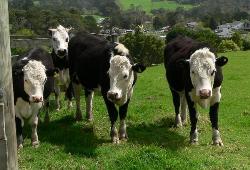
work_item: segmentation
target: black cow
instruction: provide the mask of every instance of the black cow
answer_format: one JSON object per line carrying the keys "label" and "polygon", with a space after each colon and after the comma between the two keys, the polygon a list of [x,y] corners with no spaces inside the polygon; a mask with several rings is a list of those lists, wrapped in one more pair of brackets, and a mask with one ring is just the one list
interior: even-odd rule
{"label": "black cow", "polygon": [[[54,67],[52,59],[49,53],[48,53],[42,49],[36,48],[38,49],[34,49],[26,56],[17,61],[12,67],[13,84],[14,96],[14,100],[16,120],[16,126],[17,140],[18,148],[22,147],[23,138],[22,135],[22,128],[24,124],[24,119],[28,119],[31,125],[32,129],[32,145],[37,147],[39,143],[37,134],[38,116],[39,109],[42,107],[43,103],[48,97],[50,93],[54,91],[54,81],[53,77],[55,72],[58,71]],[[50,102],[46,101],[46,105],[47,109],[46,114],[48,114],[48,108]]]}
{"label": "black cow", "polygon": [[[79,91],[82,85],[85,90],[87,119],[92,120],[92,102],[94,89],[100,88],[104,100],[108,111],[111,123],[111,132],[110,134],[113,142],[118,143],[119,139],[127,138],[125,119],[129,102],[132,95],[134,85],[136,81],[136,73],[142,73],[146,68],[141,64],[134,64],[129,55],[128,49],[124,47],[124,45],[116,43],[111,43],[105,40],[81,31],[74,36],[69,43],[69,57],[70,75],[75,91],[75,95],[77,107],[76,114],[76,119],[78,120],[82,119],[82,116],[80,108],[80,96]],[[121,122],[120,121],[119,138],[115,125],[118,116],[118,112],[115,105],[119,105],[119,114]]]}
{"label": "black cow", "polygon": [[[215,52],[209,48],[204,44],[187,37],[177,37],[168,43],[165,48],[164,55],[164,62],[166,70],[166,75],[169,85],[170,89],[172,93],[176,116],[176,125],[180,126],[186,122],[186,110],[187,104],[189,111],[191,124],[190,141],[192,143],[198,143],[198,133],[196,125],[197,123],[197,115],[196,104],[198,103],[201,107],[205,108],[210,106],[209,114],[212,125],[212,136],[213,144],[218,145],[223,145],[218,128],[218,111],[221,95],[220,91],[223,79],[222,71],[221,67],[225,65],[228,60],[226,57],[222,57],[218,58]],[[180,110],[181,112],[181,117],[180,114]]]}

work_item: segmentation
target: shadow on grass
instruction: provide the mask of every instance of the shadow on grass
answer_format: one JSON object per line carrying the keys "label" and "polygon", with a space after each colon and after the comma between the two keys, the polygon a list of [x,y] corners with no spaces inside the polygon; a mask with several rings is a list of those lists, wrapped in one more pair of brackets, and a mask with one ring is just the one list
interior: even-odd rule
{"label": "shadow on grass", "polygon": [[174,128],[174,123],[173,119],[169,118],[164,118],[160,120],[151,124],[149,124],[143,123],[135,126],[133,125],[129,125],[127,129],[129,138],[128,142],[132,143],[136,143],[144,145],[154,145],[162,147],[167,148],[174,151],[186,146],[189,144],[185,141],[187,137],[182,136],[177,132],[181,130],[180,128]]}
{"label": "shadow on grass", "polygon": [[47,124],[43,123],[40,124],[39,127],[38,133],[40,142],[42,143],[47,142],[52,144],[55,145],[63,146],[65,152],[74,155],[74,154],[79,155],[83,155],[87,157],[94,157],[96,156],[95,151],[98,145],[103,144],[101,143],[105,143],[109,142],[101,139],[98,139],[96,135],[95,134],[94,125],[90,123],[89,124],[87,123],[83,125],[75,122],[75,121],[72,116],[65,116],[58,120],[51,121],[51,122]]}

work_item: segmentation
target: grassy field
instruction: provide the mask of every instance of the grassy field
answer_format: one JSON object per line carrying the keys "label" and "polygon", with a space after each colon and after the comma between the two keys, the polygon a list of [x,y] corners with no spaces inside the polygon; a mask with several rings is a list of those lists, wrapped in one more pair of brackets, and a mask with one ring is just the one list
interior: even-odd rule
{"label": "grassy field", "polygon": [[118,0],[118,2],[123,9],[129,9],[132,3],[135,6],[140,6],[148,13],[150,13],[152,9],[157,9],[162,8],[170,10],[174,10],[178,7],[184,7],[185,9],[189,9],[193,7],[192,5],[187,5],[179,4],[174,1],[170,1],[166,0],[165,1],[153,2],[150,0]]}
{"label": "grassy field", "polygon": [[[199,139],[199,145],[194,146],[189,144],[189,135],[190,125],[179,129],[173,128],[174,116],[170,93],[165,79],[163,65],[161,65],[149,68],[139,76],[131,103],[129,107],[127,119],[129,141],[116,145],[110,143],[109,130],[110,124],[105,106],[101,97],[96,95],[94,101],[94,121],[91,123],[84,121],[76,123],[73,119],[74,109],[68,111],[64,102],[64,108],[58,112],[52,111],[50,124],[40,123],[38,131],[40,142],[40,148],[33,148],[30,143],[30,137],[31,129],[27,124],[24,132],[25,140],[24,147],[18,154],[20,169],[112,169],[189,169],[250,169],[250,102],[250,95],[249,91],[250,83],[250,51],[246,52],[232,52],[224,54],[229,57],[229,62],[224,68],[224,84],[222,90],[222,98],[219,115],[219,123],[223,141],[225,146],[221,147],[211,146],[211,131],[208,111],[200,109],[200,113],[198,125],[200,134]],[[52,106],[51,110],[55,107],[52,99]],[[45,116],[42,112],[41,117]],[[84,103],[82,107],[84,110]]]}

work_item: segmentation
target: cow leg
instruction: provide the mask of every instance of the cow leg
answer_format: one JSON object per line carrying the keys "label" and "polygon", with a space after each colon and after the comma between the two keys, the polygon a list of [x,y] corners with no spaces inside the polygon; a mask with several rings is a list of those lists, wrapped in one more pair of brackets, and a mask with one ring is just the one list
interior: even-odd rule
{"label": "cow leg", "polygon": [[210,119],[212,126],[212,135],[213,145],[223,146],[223,144],[222,140],[220,136],[220,133],[218,129],[218,115],[219,103],[216,103],[212,106],[210,106],[210,112],[209,110]]}
{"label": "cow leg", "polygon": [[74,92],[75,96],[76,104],[76,115],[75,119],[78,121],[82,120],[83,119],[82,116],[80,105],[80,100],[81,86],[80,84],[73,83]]}
{"label": "cow leg", "polygon": [[60,105],[60,86],[59,85],[55,85],[55,93],[56,107],[56,111],[59,111],[61,106]]}
{"label": "cow leg", "polygon": [[49,123],[50,122],[49,111],[49,96],[47,99],[46,98],[44,102],[45,106],[45,114],[44,121],[45,123]]}
{"label": "cow leg", "polygon": [[182,125],[181,117],[179,113],[180,107],[180,95],[178,94],[179,93],[171,89],[172,96],[173,98],[173,102],[174,104],[176,117],[175,118],[175,126],[177,127],[181,127]]}
{"label": "cow leg", "polygon": [[93,114],[92,110],[93,106],[93,101],[94,91],[93,91],[86,89],[85,88],[85,93],[86,109],[86,118],[88,121],[92,121],[93,119]]}
{"label": "cow leg", "polygon": [[73,95],[74,97],[73,92],[73,86],[71,81],[67,86],[67,89],[65,94],[66,98],[68,101],[68,109],[73,107],[72,101]]}
{"label": "cow leg", "polygon": [[126,118],[127,112],[129,101],[128,99],[127,103],[126,103],[122,106],[119,107],[120,124],[119,133],[119,138],[120,140],[127,139],[128,137],[126,129],[126,124],[125,120]]}
{"label": "cow leg", "polygon": [[20,118],[16,117],[15,116],[16,129],[17,143],[17,148],[19,149],[23,148],[23,144],[22,146],[23,142],[22,129],[22,122]]}
{"label": "cow leg", "polygon": [[37,147],[39,146],[39,142],[37,132],[38,118],[37,114],[36,114],[31,118],[30,122],[32,130],[31,139],[32,145],[33,147]]}
{"label": "cow leg", "polygon": [[111,102],[107,99],[106,92],[103,92],[102,90],[102,94],[107,108],[109,115],[109,116],[111,123],[111,129],[110,134],[112,143],[116,143],[117,144],[119,143],[119,139],[118,132],[115,126],[115,124],[117,120],[118,116],[118,112],[114,104],[114,103]]}
{"label": "cow leg", "polygon": [[190,97],[188,93],[186,93],[186,97],[189,110],[190,119],[191,125],[190,138],[190,142],[191,144],[195,144],[198,143],[198,132],[197,127],[198,115],[196,109],[196,103],[193,102]]}
{"label": "cow leg", "polygon": [[186,119],[187,109],[187,103],[185,95],[185,93],[182,93],[181,96],[181,117],[182,125],[186,125],[187,121]]}

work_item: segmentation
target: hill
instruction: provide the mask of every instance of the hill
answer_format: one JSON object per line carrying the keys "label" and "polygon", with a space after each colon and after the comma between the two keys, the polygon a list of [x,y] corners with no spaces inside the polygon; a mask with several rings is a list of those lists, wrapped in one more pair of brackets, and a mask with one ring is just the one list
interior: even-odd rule
{"label": "hill", "polygon": [[174,10],[179,7],[184,7],[185,9],[189,9],[193,7],[192,5],[186,4],[181,4],[174,1],[164,0],[165,1],[161,1],[143,0],[117,0],[117,2],[121,8],[125,10],[130,8],[132,6],[139,6],[148,13],[149,13],[154,9],[159,9],[161,8],[169,10]]}

